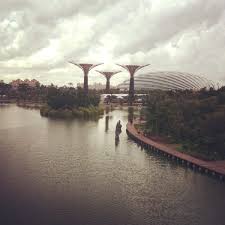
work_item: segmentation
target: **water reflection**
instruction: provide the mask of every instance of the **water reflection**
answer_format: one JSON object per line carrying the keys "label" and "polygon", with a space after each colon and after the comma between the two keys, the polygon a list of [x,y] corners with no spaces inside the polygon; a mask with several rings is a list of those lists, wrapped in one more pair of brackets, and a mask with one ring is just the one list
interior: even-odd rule
{"label": "water reflection", "polygon": [[122,127],[121,122],[119,119],[116,125],[115,134],[115,145],[118,146],[120,140],[119,135],[120,135],[122,131]]}
{"label": "water reflection", "polygon": [[107,133],[109,129],[109,117],[110,107],[106,107],[105,112],[106,116],[105,114],[105,132]]}
{"label": "water reflection", "polygon": [[109,115],[106,115],[105,118],[105,132],[107,133],[109,129]]}
{"label": "water reflection", "polygon": [[[218,181],[192,171],[166,159],[160,155],[146,150],[140,151],[136,144],[127,137],[126,132],[119,134],[119,143],[115,139],[115,132],[116,124],[120,119],[124,130],[128,119],[134,117],[133,109],[108,111],[106,115],[97,121],[77,120],[54,120],[40,117],[39,112],[26,110],[12,106],[7,108],[0,108],[0,181],[1,185],[0,196],[1,201],[0,212],[0,224],[22,224],[26,225],[47,224],[51,225],[60,224],[83,224],[87,225],[112,224],[136,224],[147,225],[151,224],[164,225],[184,225],[195,224],[202,225],[223,224],[225,220],[224,212],[225,204],[225,186]],[[4,216],[5,221],[1,221]]]}
{"label": "water reflection", "polygon": [[120,141],[119,136],[120,135],[116,136],[115,137],[115,146],[117,147],[118,146]]}
{"label": "water reflection", "polygon": [[128,107],[128,121],[132,123],[134,118],[134,108],[132,107]]}

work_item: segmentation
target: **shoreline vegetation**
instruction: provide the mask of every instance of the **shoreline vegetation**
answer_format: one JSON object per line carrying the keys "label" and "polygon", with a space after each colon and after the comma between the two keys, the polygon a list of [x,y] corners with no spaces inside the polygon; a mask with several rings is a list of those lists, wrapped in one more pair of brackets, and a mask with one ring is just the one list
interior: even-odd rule
{"label": "shoreline vegetation", "polygon": [[141,116],[147,122],[139,126],[139,129],[141,129],[146,137],[157,137],[167,143],[176,146],[177,151],[185,153],[201,159],[214,161],[217,160],[225,160],[225,86],[217,90],[213,89],[203,89],[199,91],[170,91],[166,92],[160,91],[153,91],[149,93],[147,100],[147,107],[141,111]]}
{"label": "shoreline vegetation", "polygon": [[[217,89],[212,88],[208,89],[194,90],[175,90],[171,91],[153,90],[148,92],[140,101],[142,105],[141,115],[146,122],[143,131],[146,136],[153,137],[162,138],[169,143],[175,145],[178,151],[184,152],[197,157],[209,160],[225,160],[225,86]],[[33,87],[24,83],[15,88],[8,84],[0,81],[0,96],[2,103],[7,102],[17,102],[18,106],[33,109],[38,108],[43,116],[67,118],[70,117],[95,117],[103,114],[103,108],[110,107],[114,108],[113,99],[108,106],[103,103],[105,102],[100,102],[100,95],[102,92],[95,90],[90,90],[87,96],[82,88],[74,88],[73,85],[58,87],[53,85],[47,86],[39,84]],[[133,120],[133,113],[129,113],[129,121]]]}
{"label": "shoreline vegetation", "polygon": [[148,137],[142,132],[140,130],[144,124],[143,122],[139,120],[140,121],[135,120],[133,123],[129,122],[127,123],[126,130],[129,137],[140,145],[144,148],[146,149],[150,149],[155,152],[160,153],[169,159],[175,160],[175,161],[180,163],[181,164],[191,168],[197,171],[204,172],[205,174],[209,174],[220,179],[220,180],[224,180],[225,176],[225,161],[212,161],[201,159],[198,158],[190,155],[185,152],[179,152],[173,144],[169,144],[162,141],[162,137],[156,137],[154,136]]}
{"label": "shoreline vegetation", "polygon": [[36,102],[29,102],[23,101],[21,102],[22,101],[16,103],[18,107],[20,107],[30,109],[41,109],[43,107],[44,103]]}
{"label": "shoreline vegetation", "polygon": [[184,145],[186,144],[178,141],[176,141],[170,137],[161,135],[153,135],[147,134],[145,128],[146,124],[144,123],[139,124],[137,121],[134,125],[135,128],[139,134],[141,134],[151,140],[156,142],[160,144],[163,144],[174,149],[179,152],[184,153],[193,157],[206,161],[214,161],[219,160],[205,154],[203,152],[194,150],[191,146],[187,147]]}
{"label": "shoreline vegetation", "polygon": [[41,106],[40,112],[41,116],[47,117],[58,118],[95,118],[100,116],[104,114],[104,108],[102,108],[97,106],[93,106],[74,108],[67,108],[53,109],[47,105],[42,107]]}
{"label": "shoreline vegetation", "polygon": [[84,93],[83,89],[79,88],[77,89],[71,88],[62,90],[55,87],[52,87],[48,92],[46,99],[47,104],[40,108],[40,112],[41,116],[57,118],[96,118],[103,114],[104,114],[104,109],[99,106],[100,100],[100,95],[94,91],[90,91],[88,95]]}

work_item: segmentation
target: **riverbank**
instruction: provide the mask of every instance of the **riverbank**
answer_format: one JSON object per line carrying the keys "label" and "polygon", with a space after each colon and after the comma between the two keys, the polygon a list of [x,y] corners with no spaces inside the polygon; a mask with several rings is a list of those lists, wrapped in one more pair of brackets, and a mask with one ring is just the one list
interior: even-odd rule
{"label": "riverbank", "polygon": [[0,98],[0,104],[7,104],[16,103],[16,100],[14,99],[6,99]]}
{"label": "riverbank", "polygon": [[186,154],[178,151],[174,148],[170,146],[168,146],[162,143],[156,142],[146,137],[140,132],[135,128],[134,124],[128,123],[126,129],[128,136],[136,142],[145,148],[160,153],[162,153],[165,157],[173,159],[182,164],[197,170],[201,172],[215,176],[224,181],[225,177],[225,161],[205,161]]}
{"label": "riverbank", "polygon": [[52,108],[48,106],[44,106],[40,108],[40,112],[41,116],[47,117],[58,118],[80,118],[80,117],[84,118],[88,118],[97,117],[104,114],[104,109],[100,107],[96,107],[92,106],[86,107],[73,108],[71,109],[67,108],[57,109],[57,110]]}
{"label": "riverbank", "polygon": [[41,109],[44,105],[44,103],[32,102],[17,102],[17,106],[29,109]]}
{"label": "riverbank", "polygon": [[134,125],[136,129],[143,133],[145,137],[148,137],[155,142],[164,144],[177,150],[178,151],[191,156],[195,158],[197,158],[204,161],[222,161],[225,159],[223,158],[218,157],[220,156],[214,154],[214,152],[210,152],[210,155],[209,153],[202,150],[198,147],[191,145],[191,143],[182,143],[181,139],[180,141],[174,140],[171,136],[155,135],[151,133],[149,135],[149,132],[146,132],[145,127],[146,129],[145,123],[147,122],[140,123],[140,121],[137,121],[139,122],[134,124]]}

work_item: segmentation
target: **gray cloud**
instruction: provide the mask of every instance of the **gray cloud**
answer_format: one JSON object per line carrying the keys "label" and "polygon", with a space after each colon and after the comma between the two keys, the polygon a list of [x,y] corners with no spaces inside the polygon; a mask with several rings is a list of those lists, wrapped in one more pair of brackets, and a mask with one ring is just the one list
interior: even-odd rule
{"label": "gray cloud", "polygon": [[[189,30],[208,29],[212,26],[218,23],[219,19],[224,15],[225,5],[225,1],[221,0],[217,1],[205,0],[200,0],[196,1],[187,1],[187,4],[181,5],[176,5],[168,9],[160,11],[157,13],[148,12],[143,16],[134,15],[133,19],[127,22],[127,27],[133,27],[133,29],[126,30],[130,36],[134,36],[126,42],[121,44],[117,50],[119,54],[123,54],[127,52],[133,53],[138,51],[142,51],[147,52],[153,48],[157,47],[177,35],[181,35]],[[121,33],[124,27],[120,27],[120,31]],[[141,12],[138,13],[141,15]]]}
{"label": "gray cloud", "polygon": [[[46,83],[53,82],[65,84],[70,79],[74,82],[82,82],[82,72],[69,65],[67,61],[71,59],[94,62],[107,62],[106,68],[110,69],[114,68],[113,62],[140,63],[151,63],[151,67],[144,70],[176,70],[206,75],[210,79],[215,79],[225,82],[225,69],[224,65],[225,55],[224,51],[225,39],[225,0],[214,1],[208,0],[175,0],[171,1],[147,0],[85,0],[67,0],[63,1],[57,0],[50,1],[28,0],[9,0],[0,2],[0,73],[2,78],[8,81],[16,77],[25,76],[37,78]],[[128,76],[125,72],[111,81],[115,84]],[[104,79],[93,72],[90,81],[104,81]]]}

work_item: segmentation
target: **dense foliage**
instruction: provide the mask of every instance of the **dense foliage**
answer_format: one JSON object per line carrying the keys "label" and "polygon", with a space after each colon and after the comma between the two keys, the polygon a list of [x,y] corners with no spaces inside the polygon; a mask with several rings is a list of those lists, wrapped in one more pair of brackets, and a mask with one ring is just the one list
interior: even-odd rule
{"label": "dense foliage", "polygon": [[203,89],[198,92],[188,91],[172,91],[168,92],[156,91],[150,92],[147,101],[147,107],[145,114],[147,122],[146,125],[146,132],[150,134],[167,136],[168,137],[175,141],[183,144],[182,150],[190,150],[191,154],[210,159],[225,159],[225,87],[223,87],[218,90],[211,89],[209,90]]}
{"label": "dense foliage", "polygon": [[97,106],[100,100],[100,93],[94,90],[90,90],[88,96],[85,96],[82,88],[76,88],[69,86],[58,87],[53,85],[48,86],[42,85],[37,85],[32,87],[25,83],[20,84],[15,88],[10,85],[0,81],[0,97],[3,96],[9,99],[13,99],[19,102],[22,101],[29,101],[46,103],[50,106],[55,109],[63,108],[80,107],[86,107],[90,105]]}
{"label": "dense foliage", "polygon": [[23,107],[27,107],[40,108],[40,113],[44,116],[59,117],[63,118],[68,117],[95,117],[103,114],[103,109],[99,107],[100,97],[100,93],[95,90],[89,90],[89,96],[85,95],[82,88],[75,88],[71,85],[67,86],[59,87],[53,85],[47,86],[39,84],[35,86],[30,86],[25,83],[20,84],[16,87],[13,87],[9,84],[3,83],[5,82],[0,82],[0,98],[16,101],[18,105]]}
{"label": "dense foliage", "polygon": [[47,105],[42,107],[40,111],[40,112],[42,116],[53,117],[63,118],[82,117],[90,118],[91,117],[96,117],[100,115],[104,112],[102,108],[98,107],[100,100],[100,95],[98,94],[94,91],[89,91],[89,96],[85,95],[83,89],[79,88],[77,89],[70,87],[69,89],[68,87],[58,88],[54,86],[50,86],[48,89],[46,98],[47,102]]}
{"label": "dense foliage", "polygon": [[95,91],[91,91],[88,96],[86,96],[81,88],[76,89],[74,88],[58,88],[53,86],[48,89],[47,98],[47,102],[50,107],[54,109],[67,108],[71,109],[75,107],[76,108],[81,107],[98,106],[98,105],[100,101],[100,95],[98,95]]}
{"label": "dense foliage", "polygon": [[29,101],[40,102],[44,102],[46,101],[47,91],[51,86],[39,85],[38,83],[36,86],[32,87],[25,83],[20,84],[16,87],[14,87],[10,84],[7,84],[3,82],[0,82],[0,97],[4,96],[5,97],[8,99],[10,99],[18,101]]}

